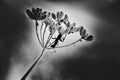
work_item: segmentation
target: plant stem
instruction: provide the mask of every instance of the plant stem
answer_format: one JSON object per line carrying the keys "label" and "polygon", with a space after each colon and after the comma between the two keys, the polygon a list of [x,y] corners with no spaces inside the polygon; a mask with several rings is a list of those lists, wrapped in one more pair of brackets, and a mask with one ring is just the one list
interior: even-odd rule
{"label": "plant stem", "polygon": [[[42,56],[45,50],[45,49],[44,47],[41,53],[32,65],[24,75],[21,79],[21,80],[25,80],[30,73],[33,69],[37,63],[38,63]],[[42,47],[44,46],[42,44],[39,37],[38,30],[37,19],[36,21],[36,35],[39,42]],[[46,43],[46,45],[47,45],[47,44]]]}
{"label": "plant stem", "polygon": [[43,34],[43,45],[44,47],[44,42],[45,34],[47,26],[46,24]]}
{"label": "plant stem", "polygon": [[42,56],[45,50],[45,49],[44,47],[41,53],[38,58],[37,58],[33,64],[24,75],[21,79],[21,80],[25,80],[30,73],[33,69],[37,63],[38,63]]}
{"label": "plant stem", "polygon": [[[45,47],[43,47],[43,49],[41,53],[38,57],[33,64],[24,75],[21,79],[21,80],[25,80],[30,73],[36,65],[40,60],[43,55],[45,50],[47,46],[47,45],[52,37],[54,33],[52,34],[50,34],[45,45]],[[38,33],[36,32],[38,40],[39,40]],[[35,26],[37,27],[37,25]],[[37,30],[37,28],[35,29]],[[54,32],[55,32],[55,31],[54,30]]]}
{"label": "plant stem", "polygon": [[36,35],[40,45],[43,47],[43,43],[42,45],[41,41],[39,37],[38,30],[37,20],[36,22]]}
{"label": "plant stem", "polygon": [[[40,36],[42,43],[44,42],[43,39],[42,34],[43,24],[43,20],[40,28]],[[43,45],[44,47],[44,44]]]}

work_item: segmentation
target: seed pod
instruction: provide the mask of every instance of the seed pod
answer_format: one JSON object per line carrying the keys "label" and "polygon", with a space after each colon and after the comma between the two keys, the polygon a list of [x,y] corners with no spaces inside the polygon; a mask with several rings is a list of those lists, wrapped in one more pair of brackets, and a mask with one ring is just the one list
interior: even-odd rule
{"label": "seed pod", "polygon": [[76,25],[76,23],[73,23],[72,26],[75,27]]}
{"label": "seed pod", "polygon": [[60,12],[57,12],[57,19],[59,19]]}
{"label": "seed pod", "polygon": [[61,25],[60,27],[59,25],[58,29],[58,33],[64,33],[64,30]]}
{"label": "seed pod", "polygon": [[77,32],[77,29],[79,28],[73,27],[73,32]]}
{"label": "seed pod", "polygon": [[26,13],[30,19],[35,19],[33,12],[32,12],[28,9],[26,9]]}
{"label": "seed pod", "polygon": [[69,34],[72,33],[74,33],[73,29],[75,28],[73,26],[71,27],[70,28]]}
{"label": "seed pod", "polygon": [[49,29],[50,33],[51,33],[53,29],[52,26],[49,26]]}
{"label": "seed pod", "polygon": [[36,12],[37,11],[37,9],[40,14],[42,12],[42,8],[36,8]]}
{"label": "seed pod", "polygon": [[64,22],[63,18],[62,20],[61,18],[60,22]]}
{"label": "seed pod", "polygon": [[47,17],[50,17],[51,14],[52,13],[48,12]]}
{"label": "seed pod", "polygon": [[59,19],[61,19],[62,18],[64,14],[63,11],[60,11],[59,14]]}
{"label": "seed pod", "polygon": [[85,40],[88,41],[92,41],[94,38],[94,36],[92,35],[90,35],[86,37]]}
{"label": "seed pod", "polygon": [[83,37],[85,37],[86,31],[83,26],[81,26],[80,31],[80,35]]}
{"label": "seed pod", "polygon": [[40,20],[44,20],[46,17],[46,15],[42,15],[39,19]]}
{"label": "seed pod", "polygon": [[39,13],[39,8],[36,8],[36,13]]}
{"label": "seed pod", "polygon": [[45,11],[42,13],[43,15],[47,13],[47,11]]}
{"label": "seed pod", "polygon": [[50,33],[52,33],[54,31],[55,27],[52,25],[50,25],[49,28]]}
{"label": "seed pod", "polygon": [[80,33],[81,36],[84,40],[86,36],[87,38],[87,34],[85,29],[83,29]]}
{"label": "seed pod", "polygon": [[68,15],[66,13],[64,17],[64,22],[67,22],[68,20]]}
{"label": "seed pod", "polygon": [[70,27],[70,23],[69,21],[66,25],[67,28]]}
{"label": "seed pod", "polygon": [[80,28],[80,33],[83,31],[84,27],[82,25]]}
{"label": "seed pod", "polygon": [[60,26],[58,27],[58,31],[59,33],[62,28],[62,26]]}
{"label": "seed pod", "polygon": [[86,36],[86,32],[85,28],[82,32],[82,35],[85,36]]}
{"label": "seed pod", "polygon": [[56,19],[56,15],[53,13],[52,14],[52,18],[55,19]]}
{"label": "seed pod", "polygon": [[32,8],[32,11],[35,15],[36,13],[36,12],[35,8]]}
{"label": "seed pod", "polygon": [[81,31],[80,30],[81,27],[76,28],[76,31],[75,32]]}

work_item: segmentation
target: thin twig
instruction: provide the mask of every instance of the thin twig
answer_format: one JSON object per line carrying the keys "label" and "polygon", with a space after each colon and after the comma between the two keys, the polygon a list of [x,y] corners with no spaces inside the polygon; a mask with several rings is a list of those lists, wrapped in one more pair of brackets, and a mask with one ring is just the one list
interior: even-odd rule
{"label": "thin twig", "polygon": [[[82,40],[81,39],[81,38],[69,44],[61,46],[55,47],[54,49],[59,48],[67,47],[72,45]],[[47,48],[46,46],[46,49],[52,49],[54,48]],[[50,45],[49,44],[49,46],[50,46]]]}
{"label": "thin twig", "polygon": [[33,64],[24,75],[21,79],[21,80],[25,80],[30,73],[33,69],[35,66],[39,61],[43,55],[43,54],[45,50],[45,49],[44,47],[41,53],[38,58],[37,58]]}
{"label": "thin twig", "polygon": [[[40,60],[43,55],[47,45],[54,34],[55,33],[51,34],[50,34],[45,45],[45,47],[43,47],[43,49],[41,53],[38,57],[33,64],[24,75],[21,79],[21,80],[25,80],[30,73],[36,65]],[[36,25],[36,27],[37,27],[37,26]],[[54,32],[55,32],[55,31],[54,30]]]}
{"label": "thin twig", "polygon": [[36,23],[36,35],[40,45],[43,47],[42,43],[39,37],[38,30],[38,25]]}
{"label": "thin twig", "polygon": [[[40,27],[40,34],[41,42],[43,43],[44,42],[42,37],[42,33],[43,25],[44,22],[42,20],[42,23]],[[43,44],[42,44],[43,46],[45,45]]]}
{"label": "thin twig", "polygon": [[47,26],[46,24],[43,34],[43,46],[45,42],[46,41],[44,41],[46,29],[47,27]]}
{"label": "thin twig", "polygon": [[[43,56],[43,53],[44,53],[45,49],[46,48],[47,44],[46,45],[45,47],[44,46],[42,51],[41,54],[38,56],[38,58],[35,60],[35,62],[32,64],[32,66],[29,68],[28,71],[24,74],[24,76],[21,78],[21,80],[25,80],[30,73],[36,65],[38,63],[42,56]],[[38,25],[36,24],[36,35],[37,35],[37,38],[42,47],[42,45],[40,39],[39,40],[38,29],[37,28],[38,28]],[[37,22],[36,22],[37,23]]]}

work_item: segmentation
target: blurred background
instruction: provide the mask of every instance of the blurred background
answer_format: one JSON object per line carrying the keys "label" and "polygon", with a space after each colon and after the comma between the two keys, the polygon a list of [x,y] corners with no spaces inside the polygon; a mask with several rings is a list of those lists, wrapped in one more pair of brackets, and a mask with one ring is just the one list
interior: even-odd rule
{"label": "blurred background", "polygon": [[55,12],[61,10],[62,10],[70,16],[72,22],[76,22],[79,25],[83,25],[88,31],[89,32],[95,36],[95,40],[94,41],[90,43],[83,41],[83,43],[80,43],[67,48],[57,50],[57,53],[52,53],[52,50],[50,51],[47,50],[44,56],[38,65],[29,76],[26,80],[120,80],[119,74],[120,72],[120,35],[119,37],[120,31],[120,1],[118,0],[1,0],[0,3],[0,80],[20,80],[20,79],[34,61],[41,51],[41,48],[38,43],[35,33],[34,21],[31,21],[25,14],[25,9],[27,8],[36,7],[40,7],[44,10]]}

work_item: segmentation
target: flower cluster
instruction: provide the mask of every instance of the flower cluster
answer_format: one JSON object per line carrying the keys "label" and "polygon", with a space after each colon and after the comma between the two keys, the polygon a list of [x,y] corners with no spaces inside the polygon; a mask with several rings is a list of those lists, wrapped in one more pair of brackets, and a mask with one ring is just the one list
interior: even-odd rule
{"label": "flower cluster", "polygon": [[82,39],[86,40],[87,41],[92,41],[94,37],[93,36],[93,35],[87,33],[86,28],[85,30],[83,26],[82,25],[79,31]]}
{"label": "flower cluster", "polygon": [[[41,20],[44,22],[42,23],[46,25],[45,28],[40,28],[43,29],[44,29],[44,33],[41,32],[40,34],[44,34],[40,37],[44,40],[44,36],[46,31],[47,26],[48,28],[51,36],[52,35],[57,31],[59,36],[59,34],[61,35],[60,39],[55,38],[58,40],[63,40],[63,42],[66,38],[66,36],[72,33],[79,32],[79,33],[81,37],[79,38],[87,41],[92,41],[94,37],[92,36],[94,35],[88,34],[88,33],[86,29],[85,30],[83,26],[78,27],[77,28],[76,23],[71,23],[69,20],[69,18],[67,14],[63,14],[65,13],[63,11],[59,11],[56,13],[52,12],[42,11],[42,9],[40,8],[32,8],[32,10],[26,9],[26,12],[30,19],[35,20],[36,20],[37,23],[37,20]],[[62,22],[64,24],[66,28],[64,29],[62,25],[61,26]],[[38,23],[35,25],[38,26]],[[41,41],[41,43],[43,42],[45,41]],[[42,25],[41,27],[43,27]],[[55,44],[55,41],[54,42]],[[44,44],[43,45],[44,47]]]}
{"label": "flower cluster", "polygon": [[35,8],[37,9],[33,8],[31,9],[33,10],[26,9],[26,12],[29,18],[33,20],[42,20],[46,18],[46,13],[48,12],[44,11],[43,13],[41,8]]}
{"label": "flower cluster", "polygon": [[[51,15],[54,20],[57,21],[58,24],[61,25],[61,23],[65,23],[65,25],[68,21],[68,16],[69,15],[65,14],[65,17],[63,11],[59,11],[61,12],[57,12],[55,15],[55,13],[51,13],[53,14]],[[63,19],[63,17],[64,17],[64,18]]]}

